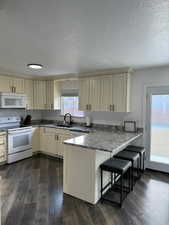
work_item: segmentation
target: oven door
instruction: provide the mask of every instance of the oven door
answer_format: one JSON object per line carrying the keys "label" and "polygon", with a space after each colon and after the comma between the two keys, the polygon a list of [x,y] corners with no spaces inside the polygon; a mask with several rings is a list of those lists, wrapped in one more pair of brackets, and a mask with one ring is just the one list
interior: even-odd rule
{"label": "oven door", "polygon": [[32,149],[32,129],[28,129],[30,130],[14,131],[10,132],[8,135],[8,154],[11,154],[23,151],[30,149]]}

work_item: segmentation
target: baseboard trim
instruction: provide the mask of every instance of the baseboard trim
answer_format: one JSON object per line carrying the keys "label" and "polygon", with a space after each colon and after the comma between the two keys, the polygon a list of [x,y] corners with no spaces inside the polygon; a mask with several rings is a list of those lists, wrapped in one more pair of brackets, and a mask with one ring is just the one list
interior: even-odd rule
{"label": "baseboard trim", "polygon": [[63,156],[58,155],[56,154],[48,153],[41,151],[36,151],[38,152],[33,152],[33,154],[34,156],[39,155],[47,156],[54,159],[59,159],[63,160]]}

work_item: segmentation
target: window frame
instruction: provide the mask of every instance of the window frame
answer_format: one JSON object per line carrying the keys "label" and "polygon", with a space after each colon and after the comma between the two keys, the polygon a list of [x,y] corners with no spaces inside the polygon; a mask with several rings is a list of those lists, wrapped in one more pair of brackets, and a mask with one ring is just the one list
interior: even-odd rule
{"label": "window frame", "polygon": [[[78,102],[79,100],[79,96],[75,95],[77,96],[68,96],[65,95],[61,96],[60,102],[61,100],[60,105],[61,105],[60,116],[64,117],[65,113],[63,111],[65,110],[62,110],[62,98],[68,97],[72,98],[70,97],[77,97],[78,98]],[[85,117],[84,112],[85,111],[79,111],[78,109],[78,111],[83,113],[83,115],[73,115],[71,112],[72,117],[77,118],[84,118]],[[79,104],[79,102],[77,103]]]}

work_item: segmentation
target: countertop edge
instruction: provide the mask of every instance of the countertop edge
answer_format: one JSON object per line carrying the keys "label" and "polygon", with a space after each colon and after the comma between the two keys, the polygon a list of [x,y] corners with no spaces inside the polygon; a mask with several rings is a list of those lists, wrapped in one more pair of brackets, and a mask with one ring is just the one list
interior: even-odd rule
{"label": "countertop edge", "polygon": [[[89,149],[103,151],[112,153],[116,152],[117,153],[123,149],[130,143],[143,135],[143,133],[138,133],[140,134],[136,134],[136,136],[125,142],[121,145],[118,147],[114,149],[109,150],[104,148],[98,148],[91,146],[82,145],[74,143],[68,143],[70,140],[75,139],[76,139],[76,137],[74,138],[69,139],[64,141],[63,143],[67,145],[78,146],[78,147],[87,148]],[[80,135],[83,136],[85,135]]]}

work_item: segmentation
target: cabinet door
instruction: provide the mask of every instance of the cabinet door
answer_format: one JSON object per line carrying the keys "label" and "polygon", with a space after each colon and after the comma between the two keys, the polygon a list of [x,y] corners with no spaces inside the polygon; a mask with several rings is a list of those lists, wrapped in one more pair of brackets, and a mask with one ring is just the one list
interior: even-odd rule
{"label": "cabinet door", "polygon": [[59,133],[58,138],[57,153],[58,155],[63,157],[64,153],[64,149],[65,145],[63,142],[66,140],[71,138],[71,135],[64,135],[60,134]]}
{"label": "cabinet door", "polygon": [[33,84],[34,101],[34,109],[46,109],[46,81],[34,81]]}
{"label": "cabinet door", "polygon": [[127,112],[127,74],[122,74],[118,75],[115,75],[112,77],[113,81],[113,111],[116,112]]}
{"label": "cabinet door", "polygon": [[50,110],[51,108],[51,110],[54,109],[54,81],[46,81],[46,109]]}
{"label": "cabinet door", "polygon": [[9,80],[12,80],[8,77],[0,76],[0,92],[12,92],[11,81]]}
{"label": "cabinet door", "polygon": [[12,83],[13,85],[12,86],[16,89],[14,90],[16,93],[20,93],[23,94],[24,92],[24,79],[20,79],[14,78],[13,80],[12,78]]}
{"label": "cabinet door", "polygon": [[110,76],[108,77],[106,77],[101,79],[100,92],[101,93],[100,98],[100,111],[112,111],[113,99],[113,91],[112,93],[113,84],[112,77]]}
{"label": "cabinet door", "polygon": [[89,98],[90,84],[90,80],[88,79],[83,79],[81,80],[80,81],[79,96],[79,109],[80,111],[84,111],[89,110]]}
{"label": "cabinet door", "polygon": [[25,79],[24,84],[24,92],[27,96],[27,107],[26,105],[27,109],[33,109],[33,80],[31,80]]}
{"label": "cabinet door", "polygon": [[54,81],[54,109],[56,110],[60,110],[61,108],[61,91],[60,82],[58,81]]}
{"label": "cabinet door", "polygon": [[40,129],[38,127],[34,127],[32,130],[32,151],[35,152],[40,151]]}
{"label": "cabinet door", "polygon": [[0,135],[0,163],[4,162],[5,160],[6,162],[7,155],[6,140],[6,135]]}
{"label": "cabinet door", "polygon": [[89,110],[92,111],[99,111],[100,109],[100,99],[101,95],[100,90],[101,83],[100,79],[92,79],[88,82],[90,82],[89,89],[89,101],[88,99],[89,105]]}

